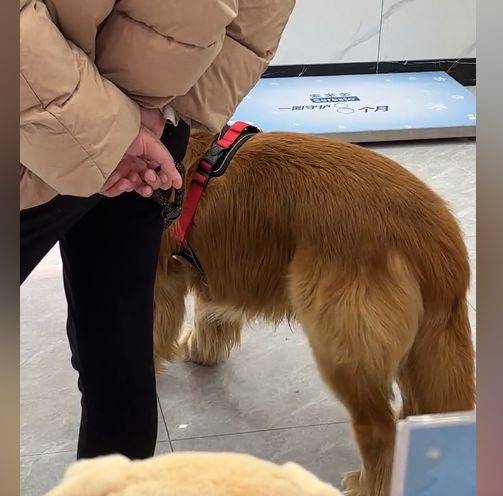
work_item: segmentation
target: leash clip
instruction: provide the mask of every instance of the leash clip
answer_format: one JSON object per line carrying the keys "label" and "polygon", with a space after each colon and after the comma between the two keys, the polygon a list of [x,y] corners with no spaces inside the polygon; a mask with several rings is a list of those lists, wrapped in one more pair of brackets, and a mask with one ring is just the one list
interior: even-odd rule
{"label": "leash clip", "polygon": [[[153,192],[152,199],[155,201],[162,207],[161,216],[163,220],[165,229],[171,225],[171,223],[178,219],[181,214],[183,205],[183,200],[185,195],[183,186],[179,189],[172,188],[166,191],[164,191],[159,189]],[[184,181],[184,167],[182,162],[175,162],[175,167]]]}

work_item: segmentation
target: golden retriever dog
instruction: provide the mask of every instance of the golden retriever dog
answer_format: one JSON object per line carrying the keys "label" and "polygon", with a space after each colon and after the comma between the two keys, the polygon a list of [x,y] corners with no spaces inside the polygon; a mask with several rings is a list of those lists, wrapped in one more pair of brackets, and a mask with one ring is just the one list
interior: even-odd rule
{"label": "golden retriever dog", "polygon": [[[179,248],[168,230],[163,240],[156,283],[155,353],[157,361],[183,359],[210,366],[225,360],[240,341],[241,330],[246,320],[261,317],[276,323],[285,318],[299,322],[305,332],[322,377],[349,412],[362,460],[362,470],[346,474],[342,484],[350,496],[384,496],[388,495],[397,416],[467,410],[474,408],[474,354],[465,296],[469,285],[469,261],[460,228],[444,202],[421,181],[394,161],[362,147],[326,138],[290,133],[261,133],[251,138],[237,153],[225,174],[210,181],[197,210],[189,241],[204,270],[202,274],[183,260],[172,258]],[[187,178],[210,145],[212,136],[193,135],[186,158]],[[191,290],[195,298],[195,323],[191,330],[182,334],[185,295]],[[401,390],[403,410],[396,416],[392,406],[392,386],[395,380]]]}

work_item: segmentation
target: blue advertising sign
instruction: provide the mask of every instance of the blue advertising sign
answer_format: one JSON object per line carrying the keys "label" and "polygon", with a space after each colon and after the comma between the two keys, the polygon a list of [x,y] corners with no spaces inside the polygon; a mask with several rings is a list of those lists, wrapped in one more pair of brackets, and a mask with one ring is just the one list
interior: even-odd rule
{"label": "blue advertising sign", "polygon": [[410,417],[399,424],[396,442],[391,496],[476,496],[476,430],[475,413],[470,413]]}
{"label": "blue advertising sign", "polygon": [[284,131],[331,135],[354,141],[378,141],[392,139],[439,138],[475,136],[476,100],[472,93],[444,72],[411,73],[330,76],[314,77],[265,78],[259,81],[238,107],[231,121],[241,120],[253,123],[265,131]]}

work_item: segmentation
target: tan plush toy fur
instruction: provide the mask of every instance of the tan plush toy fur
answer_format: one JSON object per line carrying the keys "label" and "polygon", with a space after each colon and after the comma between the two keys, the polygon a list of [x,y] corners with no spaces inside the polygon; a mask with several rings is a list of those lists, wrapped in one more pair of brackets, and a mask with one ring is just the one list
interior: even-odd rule
{"label": "tan plush toy fur", "polygon": [[81,461],[73,464],[67,471],[61,484],[45,496],[341,496],[338,491],[295,463],[288,463],[282,466],[247,455],[228,453],[183,452],[164,455],[141,461],[132,461],[125,457],[116,455]]}

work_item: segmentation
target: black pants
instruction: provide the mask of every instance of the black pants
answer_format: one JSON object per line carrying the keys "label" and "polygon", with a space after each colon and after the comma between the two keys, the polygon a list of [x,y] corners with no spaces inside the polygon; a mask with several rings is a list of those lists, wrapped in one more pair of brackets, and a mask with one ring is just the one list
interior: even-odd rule
{"label": "black pants", "polygon": [[[25,279],[47,252],[59,241],[63,260],[64,284],[68,306],[67,330],[72,353],[72,363],[79,375],[78,385],[82,395],[82,413],[77,454],[78,458],[88,458],[118,452],[132,458],[144,458],[154,455],[157,431],[157,403],[153,356],[153,295],[156,267],[163,226],[160,205],[131,192],[112,199],[98,195],[88,198],[58,196],[46,204],[21,212],[21,282]],[[162,138],[176,160],[182,160],[188,139],[189,129],[183,122],[178,128],[168,128]]]}
{"label": "black pants", "polygon": [[64,284],[68,306],[67,330],[72,353],[72,364],[79,374],[79,388],[82,394],[82,413],[77,454],[78,458],[88,458],[111,453],[120,453],[133,458],[145,458],[153,455],[157,433],[157,410],[155,377],[153,363],[153,293],[158,253],[163,226],[160,207],[152,201],[135,194],[125,194],[113,199],[94,197],[87,199],[59,196],[45,205],[21,212],[21,270],[23,279],[59,239],[63,263]]}

